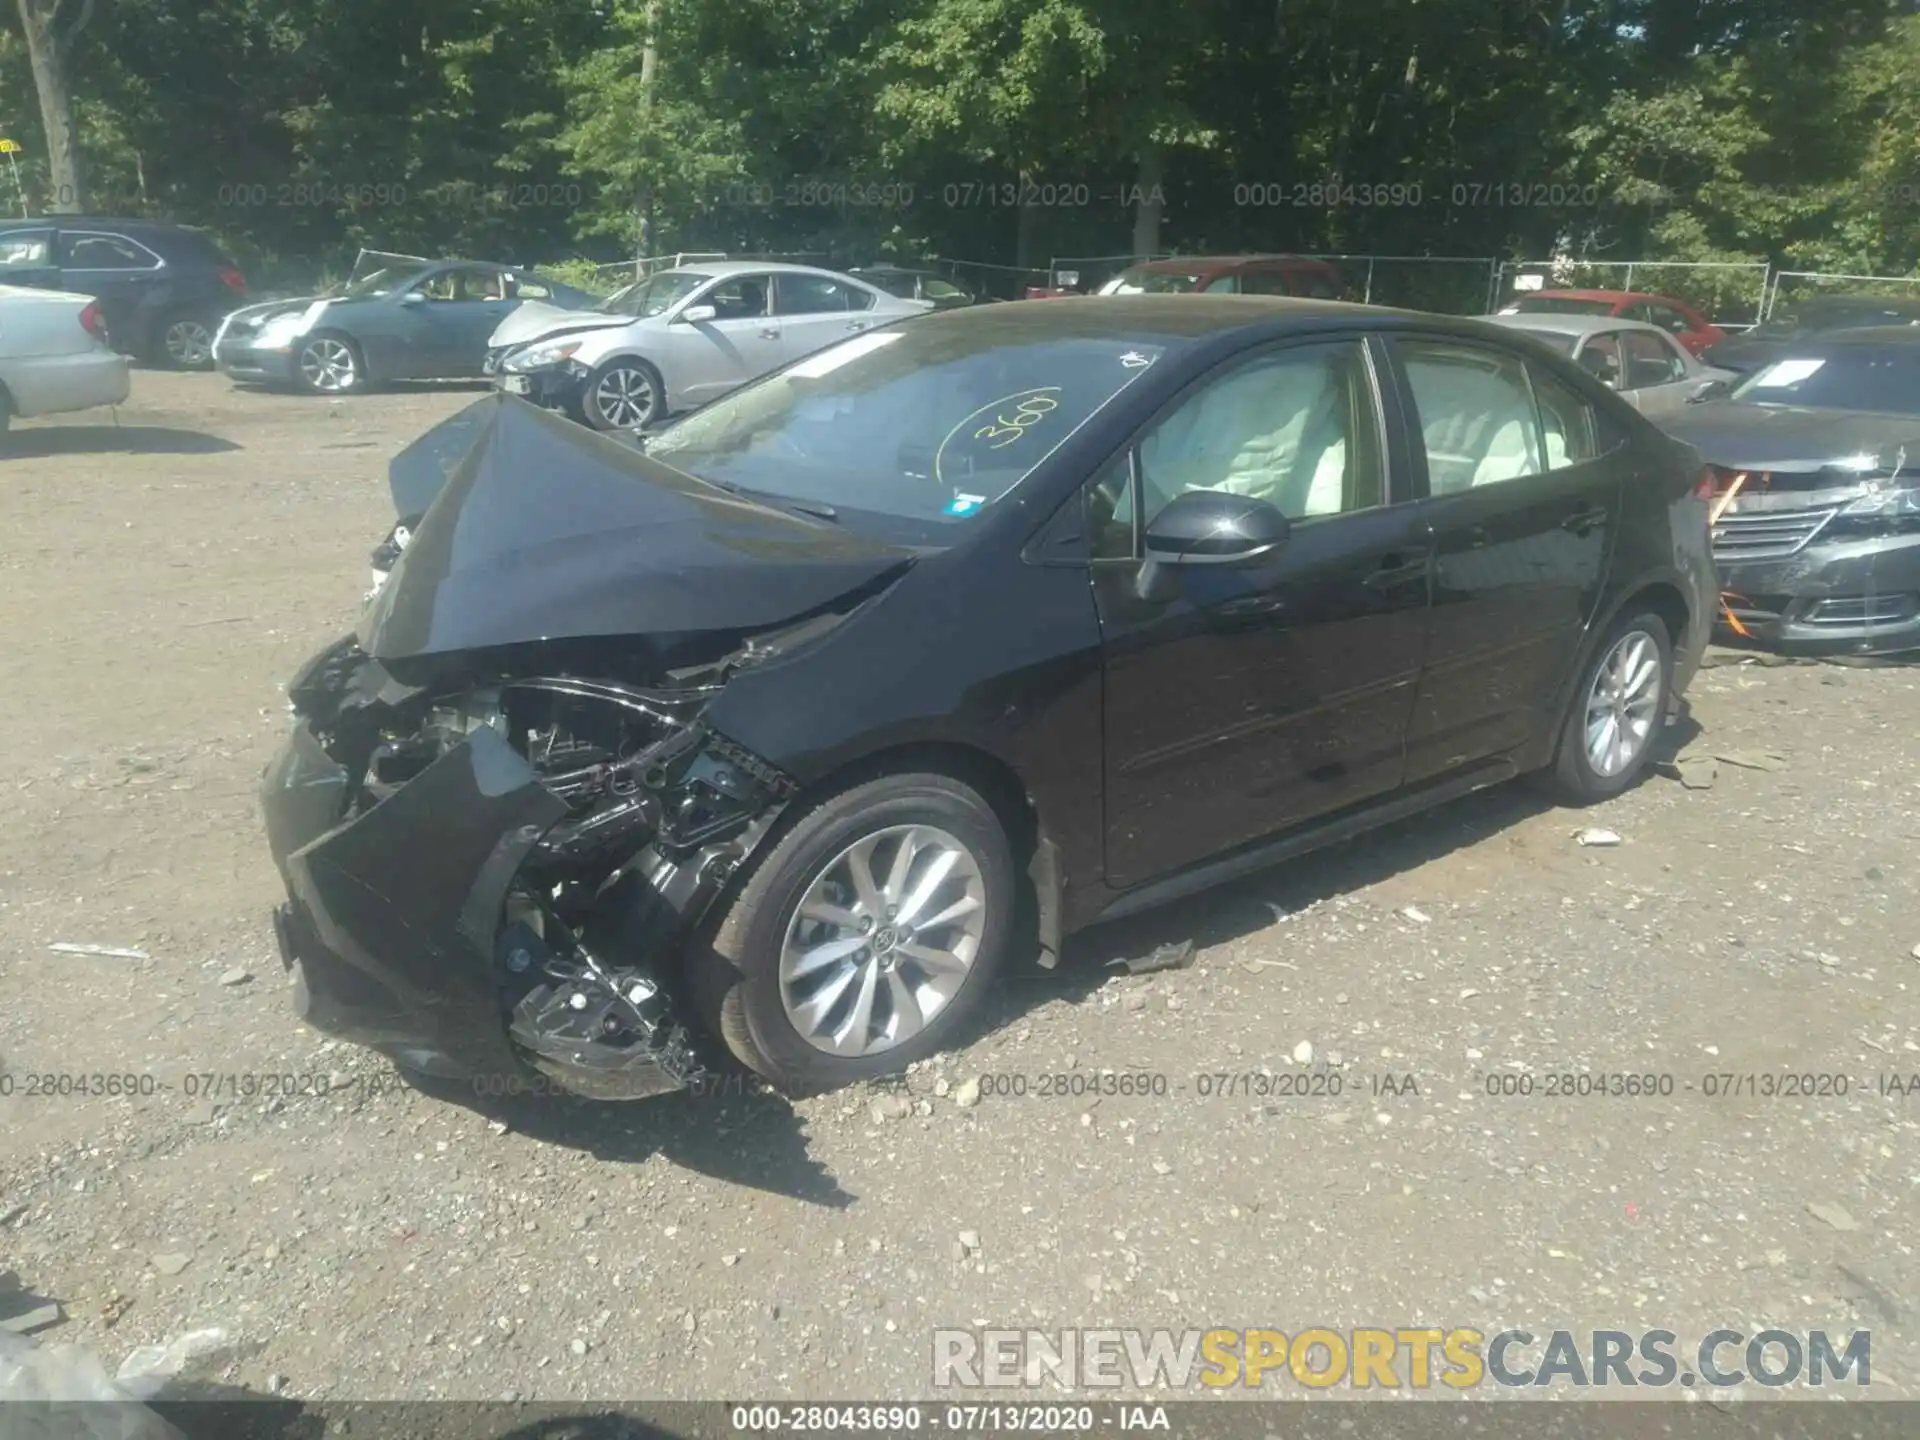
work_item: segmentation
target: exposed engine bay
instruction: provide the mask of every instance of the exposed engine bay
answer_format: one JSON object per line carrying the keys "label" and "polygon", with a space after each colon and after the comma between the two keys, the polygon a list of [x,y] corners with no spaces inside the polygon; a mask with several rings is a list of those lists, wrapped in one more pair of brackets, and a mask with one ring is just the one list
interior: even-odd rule
{"label": "exposed engine bay", "polygon": [[401,682],[345,639],[316,659],[288,690],[295,712],[341,774],[334,827],[378,826],[384,813],[400,814],[413,787],[460,757],[489,789],[487,754],[512,753],[550,800],[551,824],[518,827],[516,847],[498,848],[480,874],[505,886],[492,918],[472,913],[476,904],[492,904],[488,885],[476,884],[462,906],[465,939],[486,942],[501,1017],[520,1060],[569,1091],[598,1099],[637,1098],[698,1080],[701,1069],[660,969],[794,791],[793,782],[708,727],[700,718],[718,683],[654,689],[563,675],[508,679],[446,694]]}

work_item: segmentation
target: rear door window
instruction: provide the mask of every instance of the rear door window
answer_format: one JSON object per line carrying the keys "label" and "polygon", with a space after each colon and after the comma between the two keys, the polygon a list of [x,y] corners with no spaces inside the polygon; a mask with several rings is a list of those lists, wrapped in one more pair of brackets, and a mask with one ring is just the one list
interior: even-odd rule
{"label": "rear door window", "polygon": [[63,269],[90,270],[151,269],[160,265],[159,256],[126,236],[104,232],[62,231],[59,243],[59,263]]}
{"label": "rear door window", "polygon": [[852,298],[857,287],[830,277],[782,272],[774,276],[776,313],[785,316],[838,312],[871,306],[871,297],[865,297],[866,304],[856,304]]}
{"label": "rear door window", "polygon": [[1525,365],[1518,357],[1467,344],[1449,341],[1401,340],[1399,350],[1415,405],[1417,422],[1426,453],[1430,494],[1439,496],[1543,473],[1547,469],[1542,425]]}
{"label": "rear door window", "polygon": [[28,268],[43,267],[51,264],[51,253],[54,232],[50,229],[17,229],[0,232],[0,275],[8,268]]}

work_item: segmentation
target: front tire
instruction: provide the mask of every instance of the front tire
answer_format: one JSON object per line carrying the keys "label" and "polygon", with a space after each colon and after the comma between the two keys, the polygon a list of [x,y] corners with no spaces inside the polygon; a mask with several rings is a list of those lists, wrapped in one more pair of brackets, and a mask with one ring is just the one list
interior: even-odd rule
{"label": "front tire", "polygon": [[784,1089],[825,1089],[896,1071],[944,1047],[981,1003],[1002,963],[1017,905],[1016,871],[1005,831],[990,805],[965,783],[935,772],[890,775],[844,790],[808,810],[753,870],[707,943],[690,960],[692,993],[708,1024],[741,1063]]}
{"label": "front tire", "polygon": [[1586,805],[1617,796],[1636,782],[1650,761],[1666,717],[1673,670],[1671,640],[1665,622],[1656,614],[1642,611],[1615,623],[1582,673],[1564,720],[1552,778],[1554,791],[1565,804]]}
{"label": "front tire", "polygon": [[296,382],[303,389],[312,394],[341,395],[365,389],[367,382],[364,360],[358,347],[350,338],[338,332],[322,331],[305,337],[296,353],[294,371]]}
{"label": "front tire", "polygon": [[661,418],[665,412],[665,387],[659,372],[648,362],[630,357],[613,357],[594,369],[582,389],[580,403],[583,416],[590,427],[603,431],[637,431]]}

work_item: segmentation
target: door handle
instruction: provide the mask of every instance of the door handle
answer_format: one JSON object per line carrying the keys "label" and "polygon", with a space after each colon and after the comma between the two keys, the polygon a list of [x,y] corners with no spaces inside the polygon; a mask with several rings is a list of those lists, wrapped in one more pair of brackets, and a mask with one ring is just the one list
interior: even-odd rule
{"label": "door handle", "polygon": [[1429,567],[1427,557],[1423,555],[1410,561],[1397,553],[1384,556],[1378,568],[1362,582],[1367,588],[1377,590],[1388,590],[1425,575]]}
{"label": "door handle", "polygon": [[857,320],[847,324],[846,329],[853,332],[863,331],[869,322]]}
{"label": "door handle", "polygon": [[771,339],[776,339],[780,338],[780,331],[778,327],[762,327],[758,332],[760,338]]}
{"label": "door handle", "polygon": [[1577,510],[1562,522],[1562,528],[1583,537],[1606,520],[1609,512],[1604,507],[1588,506]]}

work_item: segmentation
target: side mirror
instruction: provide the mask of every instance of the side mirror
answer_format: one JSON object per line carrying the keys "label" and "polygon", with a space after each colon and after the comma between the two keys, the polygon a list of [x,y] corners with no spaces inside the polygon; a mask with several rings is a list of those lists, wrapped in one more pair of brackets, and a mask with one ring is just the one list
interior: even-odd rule
{"label": "side mirror", "polygon": [[710,304],[701,304],[688,307],[681,311],[677,318],[681,323],[697,324],[710,322],[716,319],[718,314],[717,307]]}
{"label": "side mirror", "polygon": [[1721,379],[1713,379],[1703,383],[1688,395],[1687,404],[1698,404],[1723,398],[1731,393],[1732,387],[1728,381]]}
{"label": "side mirror", "polygon": [[423,291],[413,290],[401,294],[398,298],[398,304],[405,306],[412,306],[425,303],[427,298]]}
{"label": "side mirror", "polygon": [[1194,490],[1176,497],[1159,512],[1147,529],[1144,548],[1148,560],[1167,565],[1249,565],[1262,561],[1288,540],[1291,522],[1275,506],[1258,499],[1215,490]]}

